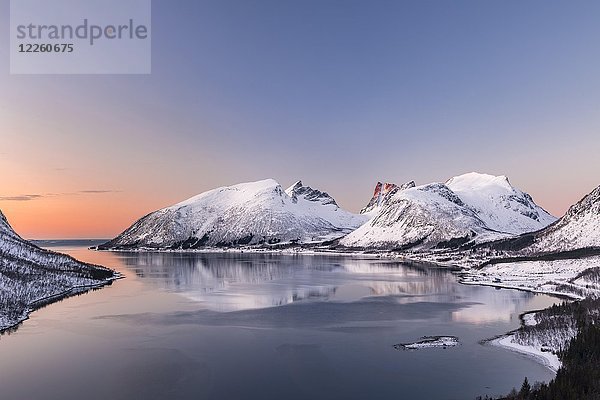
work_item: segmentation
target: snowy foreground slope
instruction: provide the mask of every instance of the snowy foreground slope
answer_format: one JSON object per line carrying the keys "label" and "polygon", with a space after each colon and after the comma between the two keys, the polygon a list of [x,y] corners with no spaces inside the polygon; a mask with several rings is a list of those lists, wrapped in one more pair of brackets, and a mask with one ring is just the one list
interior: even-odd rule
{"label": "snowy foreground slope", "polygon": [[19,237],[10,226],[4,215],[0,212],[0,331],[13,326],[25,319],[31,310],[54,297],[60,297],[80,291],[105,284],[115,278],[115,274],[109,269],[82,263],[66,255],[43,250]]}
{"label": "snowy foreground slope", "polygon": [[305,186],[299,181],[285,191],[275,180],[269,179],[260,181],[219,188],[201,194],[185,201],[149,214],[136,222],[118,237],[98,248],[103,249],[153,248],[158,249],[194,249],[206,247],[224,247],[240,245],[272,245],[276,244],[321,242],[341,237],[355,229],[366,221],[369,217],[350,213],[340,208],[332,197],[326,193]]}
{"label": "snowy foreground slope", "polygon": [[[371,220],[341,240],[340,244],[345,247],[356,248],[398,250],[425,250],[439,248],[456,248],[471,244],[487,242],[512,237],[516,235],[541,229],[557,219],[535,204],[529,195],[512,186],[506,177],[474,173],[469,173],[451,179],[445,183],[434,183],[417,187],[404,185],[391,191],[375,211]],[[365,209],[372,212],[374,199]]]}

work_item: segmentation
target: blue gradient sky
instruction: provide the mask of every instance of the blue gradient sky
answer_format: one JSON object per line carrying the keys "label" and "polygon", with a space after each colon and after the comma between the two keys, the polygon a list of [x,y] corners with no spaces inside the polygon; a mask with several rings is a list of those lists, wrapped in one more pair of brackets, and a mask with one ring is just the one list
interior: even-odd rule
{"label": "blue gradient sky", "polygon": [[27,201],[0,200],[0,207],[25,237],[113,236],[143,214],[214,187],[271,177],[286,186],[298,179],[331,193],[343,207],[356,211],[367,202],[376,181],[429,183],[473,170],[510,176],[512,183],[531,194],[538,203],[557,215],[600,183],[600,2],[594,1],[266,1],[169,1],[153,0],[153,73],[148,76],[10,76],[8,50],[9,0],[0,0],[0,59],[3,66],[0,76],[0,198],[39,193],[42,197]]}

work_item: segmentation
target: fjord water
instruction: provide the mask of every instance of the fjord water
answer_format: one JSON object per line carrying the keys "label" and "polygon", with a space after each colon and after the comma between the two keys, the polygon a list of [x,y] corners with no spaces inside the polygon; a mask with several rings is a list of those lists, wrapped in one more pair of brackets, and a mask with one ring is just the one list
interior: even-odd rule
{"label": "fjord water", "polygon": [[[544,308],[556,302],[554,298],[517,291],[460,285],[448,270],[370,258],[335,256],[244,254],[93,252],[77,242],[44,244],[81,260],[111,267],[126,276],[106,288],[63,300],[35,312],[15,333],[0,337],[0,397],[8,399],[337,399],[473,399],[478,395],[506,393],[526,376],[532,381],[548,381],[554,374],[531,359],[490,346],[479,345],[480,340],[517,328],[522,311]],[[396,351],[393,344],[414,341],[425,335],[454,335],[462,342],[457,348]]]}

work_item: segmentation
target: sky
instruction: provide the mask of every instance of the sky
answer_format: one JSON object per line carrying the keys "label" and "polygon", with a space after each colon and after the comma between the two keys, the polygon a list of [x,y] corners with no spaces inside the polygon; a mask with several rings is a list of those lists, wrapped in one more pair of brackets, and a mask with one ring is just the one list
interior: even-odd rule
{"label": "sky", "polygon": [[18,233],[27,238],[107,238],[115,236],[141,216],[215,187],[274,177],[284,188],[298,180],[330,193],[342,207],[356,212],[369,201],[376,181],[431,183],[472,171],[508,176],[514,185],[531,194],[536,202],[558,217],[600,182],[600,1],[474,1],[236,0],[153,0],[152,5],[152,73],[148,75],[9,75],[9,0],[0,0],[0,207]]}

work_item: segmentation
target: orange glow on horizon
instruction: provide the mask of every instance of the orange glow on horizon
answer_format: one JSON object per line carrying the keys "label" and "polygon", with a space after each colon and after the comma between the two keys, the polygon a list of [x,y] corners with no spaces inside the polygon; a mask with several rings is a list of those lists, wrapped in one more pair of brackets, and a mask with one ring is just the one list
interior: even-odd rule
{"label": "orange glow on horizon", "polygon": [[149,203],[145,204],[137,199],[115,199],[116,195],[103,195],[99,194],[85,197],[76,195],[53,198],[45,198],[27,201],[0,201],[0,208],[16,232],[21,236],[28,239],[64,239],[87,238],[110,238],[114,237],[131,225],[133,222],[147,213],[163,206]]}
{"label": "orange glow on horizon", "polygon": [[[18,234],[27,239],[46,239],[113,238],[126,229],[135,221],[148,213],[184,200],[184,198],[176,199],[157,198],[152,196],[130,195],[123,193],[108,193],[104,194],[78,194],[44,197],[28,201],[0,201],[0,209],[8,219],[10,224]],[[554,198],[553,206],[542,205],[550,212],[559,217],[563,215],[570,203],[579,200],[561,199]]]}

